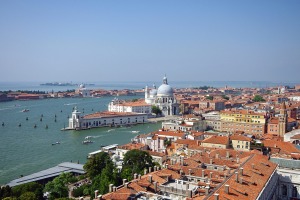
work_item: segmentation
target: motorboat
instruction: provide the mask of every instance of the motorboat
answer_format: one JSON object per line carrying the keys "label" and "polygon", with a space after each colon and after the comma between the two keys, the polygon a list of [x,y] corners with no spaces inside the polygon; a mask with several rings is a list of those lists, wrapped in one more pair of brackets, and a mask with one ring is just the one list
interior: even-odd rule
{"label": "motorboat", "polygon": [[132,131],[132,133],[139,133],[141,131]]}
{"label": "motorboat", "polygon": [[29,112],[29,109],[24,109],[20,112]]}
{"label": "motorboat", "polygon": [[87,136],[86,135],[85,140],[88,140],[92,138],[92,136]]}
{"label": "motorboat", "polygon": [[83,142],[82,140],[82,144],[86,144],[93,143],[93,141],[89,140],[84,140]]}
{"label": "motorboat", "polygon": [[54,142],[56,143],[52,143],[52,145],[56,145],[61,143],[59,142]]}

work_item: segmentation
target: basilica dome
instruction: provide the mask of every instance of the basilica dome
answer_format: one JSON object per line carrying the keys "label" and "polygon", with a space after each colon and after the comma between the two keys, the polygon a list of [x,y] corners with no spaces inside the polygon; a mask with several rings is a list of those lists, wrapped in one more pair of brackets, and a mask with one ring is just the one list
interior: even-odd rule
{"label": "basilica dome", "polygon": [[166,75],[163,79],[163,84],[158,88],[157,92],[157,96],[173,96],[173,90],[171,86],[169,84],[168,86]]}
{"label": "basilica dome", "polygon": [[157,94],[159,96],[173,96],[173,91],[172,87],[166,84],[162,84],[158,89]]}

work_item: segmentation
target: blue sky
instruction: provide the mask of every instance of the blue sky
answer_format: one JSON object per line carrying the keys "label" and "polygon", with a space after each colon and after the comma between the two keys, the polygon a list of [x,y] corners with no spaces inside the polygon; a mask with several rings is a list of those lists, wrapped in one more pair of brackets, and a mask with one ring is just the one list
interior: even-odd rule
{"label": "blue sky", "polygon": [[118,0],[97,1],[55,0],[49,1],[1,0],[0,8],[0,81],[71,81],[75,82],[112,81],[160,81],[165,73],[170,81],[294,81],[299,82],[300,62],[300,0],[291,0],[225,1],[206,1],[196,0],[183,1],[169,0],[129,1]]}

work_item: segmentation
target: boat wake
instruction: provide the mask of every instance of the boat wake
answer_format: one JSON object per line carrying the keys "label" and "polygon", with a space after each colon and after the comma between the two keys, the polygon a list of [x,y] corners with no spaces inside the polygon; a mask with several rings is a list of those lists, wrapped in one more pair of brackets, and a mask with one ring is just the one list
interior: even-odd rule
{"label": "boat wake", "polygon": [[115,131],[115,129],[109,129],[107,132]]}
{"label": "boat wake", "polygon": [[70,105],[75,105],[79,103],[68,103],[63,105],[69,106]]}

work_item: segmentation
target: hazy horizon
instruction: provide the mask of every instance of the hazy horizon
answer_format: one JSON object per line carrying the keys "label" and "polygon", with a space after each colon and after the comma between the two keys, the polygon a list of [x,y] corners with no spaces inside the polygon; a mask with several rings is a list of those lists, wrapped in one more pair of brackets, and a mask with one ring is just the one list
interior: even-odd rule
{"label": "hazy horizon", "polygon": [[154,81],[159,84],[166,73],[170,83],[174,81],[244,81],[299,82],[300,62],[300,1],[292,0],[240,1],[236,0],[220,1],[182,1],[172,0],[160,1],[156,0],[148,1],[129,0],[125,1],[83,1],[67,0],[63,1],[55,0],[51,1],[21,0],[11,1],[5,0],[0,2],[0,82],[84,82],[89,83],[102,81],[109,82],[135,81],[140,82]]}

